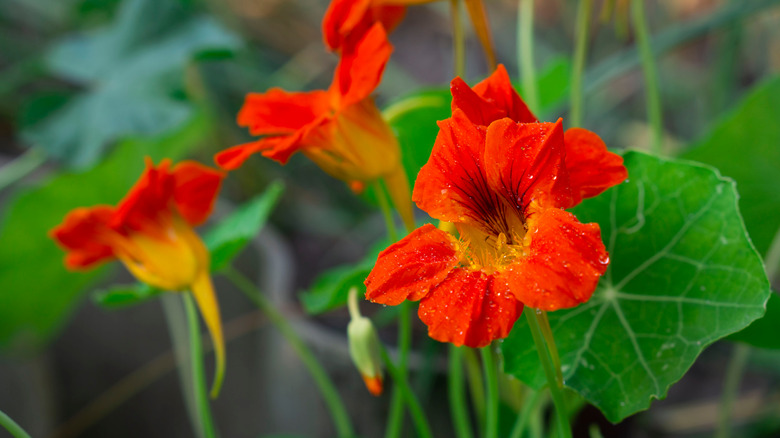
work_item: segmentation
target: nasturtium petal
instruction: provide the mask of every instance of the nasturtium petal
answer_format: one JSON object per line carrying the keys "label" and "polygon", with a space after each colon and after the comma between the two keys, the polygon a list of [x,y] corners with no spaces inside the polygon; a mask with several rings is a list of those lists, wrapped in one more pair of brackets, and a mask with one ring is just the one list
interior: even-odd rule
{"label": "nasturtium petal", "polygon": [[[649,406],[650,400],[664,398],[670,385],[680,379],[704,348],[716,340],[742,329],[763,314],[770,291],[763,265],[746,232],[737,205],[737,195],[733,181],[723,177],[713,168],[689,162],[664,160],[636,152],[623,155],[630,179],[595,198],[585,201],[573,211],[581,223],[597,222],[612,260],[590,301],[577,307],[548,314],[560,356],[565,384],[576,391],[601,410],[610,421],[616,422]],[[517,325],[502,346],[505,359],[505,370],[535,388],[540,388],[545,381],[527,325],[523,322]]]}

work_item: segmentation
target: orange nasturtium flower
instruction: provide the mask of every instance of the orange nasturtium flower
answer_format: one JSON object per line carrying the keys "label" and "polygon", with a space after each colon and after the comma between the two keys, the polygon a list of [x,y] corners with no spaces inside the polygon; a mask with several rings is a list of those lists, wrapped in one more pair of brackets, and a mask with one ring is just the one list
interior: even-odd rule
{"label": "orange nasturtium flower", "polygon": [[[329,6],[322,23],[324,40],[327,47],[334,51],[348,50],[376,23],[381,23],[388,33],[393,31],[404,17],[407,6],[430,3],[438,0],[332,0]],[[477,35],[484,49],[491,68],[495,66],[495,56],[486,13],[481,0],[464,0]]]}
{"label": "orange nasturtium flower", "polygon": [[136,278],[154,287],[169,291],[191,290],[211,335],[214,346],[216,363],[215,379],[212,388],[212,398],[218,394],[224,372],[225,353],[220,314],[210,275],[210,254],[193,228],[208,219],[225,173],[188,161],[182,162],[172,168],[170,160],[164,160],[156,168],[148,158],[145,171],[126,196],[116,207],[105,205],[73,209],[62,222],[49,233],[67,253],[65,260],[66,267],[73,270],[84,270],[113,259],[119,259]]}
{"label": "orange nasturtium flower", "polygon": [[414,202],[434,218],[454,224],[459,234],[458,238],[429,224],[419,228],[381,253],[366,282],[368,300],[394,306],[405,300],[420,300],[419,317],[429,326],[429,336],[440,341],[473,347],[485,346],[495,339],[506,337],[525,305],[544,310],[554,310],[576,306],[590,298],[609,261],[597,224],[582,224],[572,214],[563,210],[624,180],[628,176],[621,157],[608,151],[597,135],[583,129],[571,129],[564,134],[560,120],[555,123],[539,123],[511,86],[505,69],[500,65],[495,73],[472,89],[459,78],[452,81],[453,117],[438,123],[440,129],[429,160],[418,175],[413,194]]}
{"label": "orange nasturtium flower", "polygon": [[362,191],[366,184],[383,179],[393,202],[406,224],[413,224],[413,212],[409,198],[410,188],[401,160],[399,144],[391,128],[384,120],[370,95],[380,82],[386,64],[392,50],[382,26],[376,23],[351,52],[343,52],[329,90],[290,93],[275,87],[264,93],[249,93],[238,115],[238,124],[249,128],[251,135],[264,136],[256,141],[232,147],[217,154],[214,160],[224,169],[231,170],[239,167],[250,155],[260,152],[265,156],[285,164],[293,153],[300,151],[330,175],[346,182],[356,192]]}

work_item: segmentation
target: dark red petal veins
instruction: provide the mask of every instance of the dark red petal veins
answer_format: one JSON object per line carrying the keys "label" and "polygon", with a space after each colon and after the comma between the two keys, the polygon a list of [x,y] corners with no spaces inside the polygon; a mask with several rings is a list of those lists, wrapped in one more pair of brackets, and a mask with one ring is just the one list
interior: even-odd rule
{"label": "dark red petal veins", "polygon": [[487,130],[485,154],[486,172],[490,187],[501,195],[525,217],[531,201],[535,201],[544,207],[555,207],[569,204],[571,196],[568,181],[568,175],[564,166],[564,152],[563,133],[560,120],[556,123],[517,123],[509,119],[502,119],[491,124]]}
{"label": "dark red petal veins", "polygon": [[204,222],[209,216],[212,210],[225,174],[221,172],[192,161],[185,161],[176,165],[172,172],[175,183],[173,198],[179,213],[190,225],[197,226]]}
{"label": "dark red petal veins", "polygon": [[428,224],[415,230],[407,236],[381,252],[374,267],[365,282],[367,289],[366,298],[380,304],[396,305],[406,300],[419,300],[428,293],[429,289],[443,280],[460,259],[457,242],[454,237],[430,224]]}
{"label": "dark red petal veins", "polygon": [[522,312],[523,306],[510,292],[506,284],[495,277],[480,271],[473,271],[463,268],[455,269],[420,302],[419,317],[428,327],[430,337],[439,341],[477,348],[485,346],[494,340],[506,337]]}
{"label": "dark red petal veins", "polygon": [[556,208],[549,208],[534,212],[529,218],[529,228],[526,241],[530,240],[529,255],[516,261],[501,275],[510,286],[513,294],[527,306],[550,311],[572,307],[589,300],[596,287],[600,277],[606,271],[609,261],[608,254],[602,241],[598,224],[582,224],[572,214]]}
{"label": "dark red petal veins", "polygon": [[580,128],[571,128],[565,132],[564,138],[566,151],[566,158],[565,162],[569,177],[572,195],[571,205],[563,206],[567,208],[579,204],[582,199],[596,196],[608,188],[623,182],[628,176],[622,157],[609,151],[603,141],[593,132]]}

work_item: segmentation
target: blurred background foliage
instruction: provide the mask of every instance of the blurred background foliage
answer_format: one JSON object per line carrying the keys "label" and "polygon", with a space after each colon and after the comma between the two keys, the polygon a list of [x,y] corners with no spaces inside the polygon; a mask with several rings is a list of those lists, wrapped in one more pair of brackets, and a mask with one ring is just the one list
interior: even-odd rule
{"label": "blurred background foliage", "polygon": [[[138,383],[104,411],[83,411],[121,378],[148,365],[170,348],[156,302],[109,314],[86,299],[89,292],[114,283],[111,268],[79,275],[65,271],[61,252],[46,235],[75,206],[116,202],[142,171],[144,157],[194,158],[211,165],[213,153],[249,138],[233,121],[246,93],[278,86],[294,91],[328,87],[337,59],[321,44],[320,21],[328,4],[321,0],[5,0],[0,3],[0,343],[0,408],[29,428],[34,436],[191,436],[174,377]],[[768,253],[780,224],[780,0],[659,0],[645,2],[659,68],[666,154],[709,163],[737,181],[741,211],[756,246],[775,275],[780,255]],[[346,290],[363,279],[381,245],[384,226],[369,197],[359,198],[298,155],[286,166],[255,157],[229,177],[218,211],[222,216],[280,179],[286,191],[254,251],[237,261],[273,291],[289,312],[320,314],[311,330],[332,329],[310,335],[327,355],[336,350],[335,371],[356,393],[349,404],[368,418],[361,427],[366,437],[382,429],[384,401],[369,399],[355,381],[343,346]],[[410,179],[426,160],[437,131],[433,122],[449,115],[448,85],[453,65],[448,1],[412,8],[391,39],[396,48],[376,97],[400,137]],[[315,399],[304,402],[290,394],[309,391],[307,381],[274,383],[256,373],[286,369],[266,358],[290,353],[265,338],[259,323],[242,321],[252,307],[226,286],[217,284],[228,323],[235,322],[245,342],[230,344],[230,366],[223,397],[215,403],[215,415],[225,436],[250,436],[279,430],[329,437],[328,419]],[[628,18],[619,10],[606,20],[594,13],[586,72],[584,127],[594,130],[614,149],[648,149],[650,136],[645,113],[644,81]],[[710,349],[664,403],[611,429],[597,412],[584,411],[604,426],[605,436],[629,436],[640,427],[667,436],[695,436],[712,426],[710,401],[717,396],[730,346],[724,343]],[[576,2],[572,0],[536,1],[535,60],[539,75],[540,119],[567,117]],[[760,403],[779,398],[780,355],[761,349],[746,380],[745,405],[758,399],[756,407],[737,415],[747,436],[767,436],[778,429],[780,413]],[[515,0],[486,0],[499,59],[517,80]],[[415,386],[428,401],[441,397],[435,358],[440,346],[422,336]],[[769,349],[780,347],[780,317],[768,316],[735,337]],[[474,84],[487,74],[478,42],[470,34],[467,46],[467,82]],[[447,412],[434,412],[433,422],[448,430]],[[312,408],[310,421],[299,421],[300,406]],[[376,321],[390,320],[393,310],[380,308]],[[774,296],[769,311],[780,313]],[[698,415],[680,413],[698,407]]]}

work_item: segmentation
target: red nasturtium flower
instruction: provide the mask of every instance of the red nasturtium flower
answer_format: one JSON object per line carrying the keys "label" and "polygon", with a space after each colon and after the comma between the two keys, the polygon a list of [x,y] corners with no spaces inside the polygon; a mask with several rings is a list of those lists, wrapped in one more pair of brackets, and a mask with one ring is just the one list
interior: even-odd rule
{"label": "red nasturtium flower", "polygon": [[392,49],[381,25],[375,24],[352,51],[343,53],[329,90],[290,93],[275,87],[264,93],[250,93],[238,115],[238,124],[249,128],[251,135],[264,136],[256,141],[232,147],[216,155],[216,163],[228,171],[237,168],[251,155],[258,152],[283,164],[296,152],[300,151],[329,174],[348,183],[355,192],[361,192],[367,183],[383,179],[393,202],[406,223],[413,224],[412,208],[409,198],[410,187],[401,161],[399,144],[389,125],[384,121],[370,94],[378,85]]}
{"label": "red nasturtium flower", "polygon": [[545,310],[573,307],[589,299],[609,261],[597,224],[581,224],[572,213],[563,210],[624,180],[628,176],[621,157],[608,151],[598,136],[584,129],[571,129],[564,134],[560,120],[555,123],[539,123],[511,86],[506,70],[500,65],[495,73],[472,89],[457,77],[452,83],[453,117],[439,123],[440,129],[430,159],[418,175],[413,194],[414,202],[434,218],[454,224],[460,238],[427,224],[382,252],[366,282],[368,300],[394,306],[407,299],[420,300],[419,317],[428,325],[430,336],[436,340],[474,347],[483,347],[495,339],[506,337],[525,305]]}
{"label": "red nasturtium flower", "polygon": [[[438,0],[332,0],[329,6],[322,23],[324,40],[327,47],[334,51],[350,50],[375,23],[381,23],[388,33],[393,31],[404,17],[407,6],[427,3],[431,3]],[[484,49],[491,68],[495,66],[495,57],[486,14],[481,0],[465,0],[466,5],[477,35]]]}
{"label": "red nasturtium flower", "polygon": [[74,270],[85,270],[112,259],[119,259],[136,278],[156,288],[171,291],[191,290],[212,337],[217,365],[211,396],[218,394],[224,372],[225,353],[219,308],[210,277],[210,254],[193,228],[208,219],[224,177],[223,173],[191,161],[182,162],[170,169],[171,160],[164,160],[156,168],[148,158],[146,170],[127,195],[116,207],[105,205],[73,209],[62,222],[49,233],[66,252],[65,267]]}

